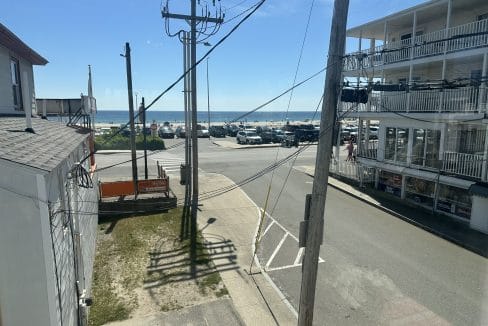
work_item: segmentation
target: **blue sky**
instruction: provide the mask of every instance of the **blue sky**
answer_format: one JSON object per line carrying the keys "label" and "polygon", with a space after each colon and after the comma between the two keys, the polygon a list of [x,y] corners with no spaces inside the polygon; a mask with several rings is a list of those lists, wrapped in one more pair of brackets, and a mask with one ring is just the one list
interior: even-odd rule
{"label": "blue sky", "polygon": [[[166,35],[161,14],[161,1],[139,0],[81,0],[77,1],[55,0],[19,0],[0,2],[0,21],[50,62],[45,67],[35,67],[36,94],[38,98],[77,98],[81,92],[86,93],[87,83],[87,65],[92,64],[94,91],[99,109],[124,109],[128,108],[125,61],[119,54],[124,52],[125,42],[130,42],[132,50],[133,85],[135,91],[149,102],[182,74],[182,46],[178,39]],[[209,68],[211,110],[246,110],[254,108],[291,86],[297,65],[301,45],[312,0],[267,0],[265,4],[228,39],[210,55]],[[301,80],[324,67],[327,53],[333,0],[315,0],[309,29],[297,80]],[[348,27],[352,27],[423,2],[423,0],[350,0]],[[323,90],[324,75],[320,75],[294,92],[290,110],[314,110]],[[154,106],[153,110],[183,110],[182,85],[180,83]],[[222,9],[229,8],[226,12],[226,20],[255,4],[258,0],[221,0]],[[197,70],[199,107],[206,110],[206,67],[202,65]],[[174,0],[169,2],[171,12],[189,13],[190,0]],[[214,44],[238,22],[239,18],[224,25],[208,42]],[[287,108],[289,97],[285,96],[263,110],[282,110]],[[197,58],[201,57],[208,49],[200,44],[197,49]],[[171,21],[170,27],[173,32],[181,27],[181,22]],[[354,50],[353,41],[348,41],[348,51]]]}

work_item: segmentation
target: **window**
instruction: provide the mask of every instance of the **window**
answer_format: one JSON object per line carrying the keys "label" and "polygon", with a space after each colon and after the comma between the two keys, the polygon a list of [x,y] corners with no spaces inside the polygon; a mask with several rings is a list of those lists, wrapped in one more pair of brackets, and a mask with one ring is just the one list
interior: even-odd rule
{"label": "window", "polygon": [[405,45],[409,45],[411,43],[410,38],[411,40],[412,34],[410,33],[406,33],[408,34],[404,34],[400,36],[401,43]]}
{"label": "window", "polygon": [[471,86],[475,86],[479,87],[481,83],[482,74],[482,70],[480,69],[478,70],[471,70],[470,81]]}
{"label": "window", "polygon": [[471,213],[472,200],[470,194],[469,196],[468,190],[452,186],[440,184],[439,187],[439,196],[437,205],[437,209],[441,211],[447,212],[466,219],[470,219]]}
{"label": "window", "polygon": [[483,20],[488,19],[488,13],[485,13],[477,16],[477,21],[479,21]]}
{"label": "window", "polygon": [[12,83],[13,97],[13,102],[15,110],[21,110],[23,109],[22,98],[22,93],[21,89],[20,76],[19,61],[15,58],[11,58],[10,62],[11,76]]}
{"label": "window", "polygon": [[438,130],[414,129],[413,132],[412,157],[412,164],[420,166],[423,166],[435,168],[440,168],[439,153],[441,132]]}
{"label": "window", "polygon": [[378,185],[380,190],[381,190],[394,195],[400,197],[401,195],[402,175],[394,173],[386,171],[380,171],[379,178],[379,183]]}
{"label": "window", "polygon": [[402,163],[406,163],[407,159],[408,141],[409,130],[405,128],[398,128],[386,127],[385,148],[385,154],[384,159]]}
{"label": "window", "polygon": [[435,183],[431,181],[426,180],[413,177],[406,177],[406,185],[405,190],[406,194],[406,198],[418,203],[432,207],[433,205],[435,194]]}

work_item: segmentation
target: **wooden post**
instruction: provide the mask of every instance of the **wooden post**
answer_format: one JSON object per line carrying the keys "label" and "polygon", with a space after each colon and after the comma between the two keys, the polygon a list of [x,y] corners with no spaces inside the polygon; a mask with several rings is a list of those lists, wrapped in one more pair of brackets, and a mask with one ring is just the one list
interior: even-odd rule
{"label": "wooden post", "polygon": [[341,86],[341,78],[342,64],[345,47],[347,15],[350,0],[335,0],[330,37],[326,76],[324,90],[325,97],[322,106],[320,129],[324,133],[319,138],[315,168],[310,214],[310,218],[307,227],[306,245],[302,269],[301,293],[300,294],[298,326],[312,326],[314,306],[319,253],[323,236],[325,204],[327,189],[334,126],[336,118],[336,109]]}

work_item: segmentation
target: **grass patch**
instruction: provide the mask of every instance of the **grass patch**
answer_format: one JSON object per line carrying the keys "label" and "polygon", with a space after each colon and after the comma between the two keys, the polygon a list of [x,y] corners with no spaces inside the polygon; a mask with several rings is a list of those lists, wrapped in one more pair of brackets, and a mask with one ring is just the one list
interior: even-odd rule
{"label": "grass patch", "polygon": [[107,246],[102,246],[97,253],[97,257],[94,264],[94,268],[92,292],[92,296],[94,300],[93,304],[90,309],[89,325],[95,326],[104,324],[113,321],[124,320],[128,318],[132,309],[120,296],[116,294],[115,288],[113,285],[113,279],[110,272],[110,268],[105,262],[109,259],[110,253],[110,248]]}
{"label": "grass patch", "polygon": [[[220,297],[228,293],[223,284],[220,276],[213,266],[202,235],[198,232],[196,265],[198,270],[209,272],[211,274],[194,278],[188,277],[191,265],[189,254],[190,248],[190,240],[179,242],[180,225],[182,210],[178,208],[165,213],[119,218],[111,218],[100,220],[92,290],[93,304],[90,310],[89,325],[94,326],[138,316],[139,308],[147,314],[149,304],[152,312],[173,310],[204,302],[211,298]],[[112,232],[105,233],[110,227]]]}

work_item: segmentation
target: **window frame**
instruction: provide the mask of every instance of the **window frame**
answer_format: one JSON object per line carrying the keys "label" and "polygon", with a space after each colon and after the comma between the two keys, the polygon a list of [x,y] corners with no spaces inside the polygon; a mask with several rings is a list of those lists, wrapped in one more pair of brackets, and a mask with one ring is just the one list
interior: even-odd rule
{"label": "window frame", "polygon": [[[10,73],[12,86],[13,106],[16,111],[23,111],[24,109],[23,102],[22,85],[20,73],[20,60],[14,56],[10,56]],[[15,78],[18,81],[14,81],[14,76]],[[15,72],[13,70],[15,66]],[[16,105],[16,101],[18,102]]]}

